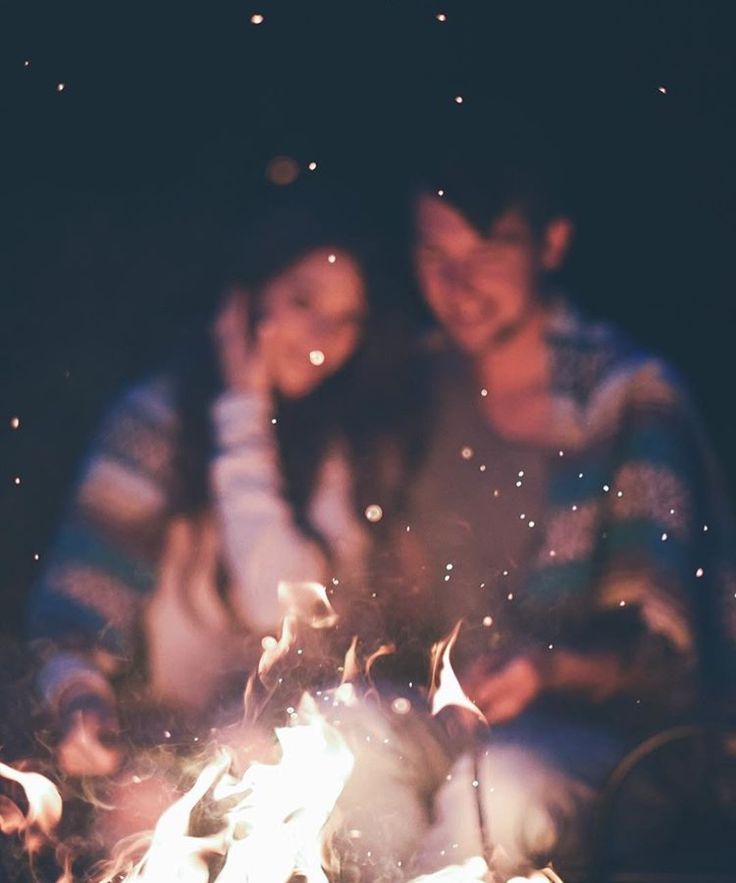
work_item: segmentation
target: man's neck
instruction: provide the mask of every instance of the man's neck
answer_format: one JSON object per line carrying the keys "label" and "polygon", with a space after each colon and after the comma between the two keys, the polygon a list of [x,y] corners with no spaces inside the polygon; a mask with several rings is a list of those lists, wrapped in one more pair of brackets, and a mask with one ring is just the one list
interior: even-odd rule
{"label": "man's neck", "polygon": [[545,338],[546,312],[544,306],[540,305],[534,308],[508,338],[493,343],[473,360],[475,373],[491,399],[513,397],[546,387],[548,378]]}

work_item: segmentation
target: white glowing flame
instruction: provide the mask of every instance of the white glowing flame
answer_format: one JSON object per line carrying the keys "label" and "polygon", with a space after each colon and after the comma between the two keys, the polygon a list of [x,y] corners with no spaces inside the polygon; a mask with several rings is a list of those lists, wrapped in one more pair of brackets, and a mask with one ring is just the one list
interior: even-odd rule
{"label": "white glowing flame", "polygon": [[329,600],[325,586],[318,582],[312,581],[281,581],[278,585],[278,597],[279,603],[286,616],[290,615],[316,629],[331,628],[337,621],[337,615]]}
{"label": "white glowing flame", "polygon": [[433,646],[432,655],[432,715],[436,715],[445,707],[454,706],[466,709],[478,717],[482,722],[487,723],[486,719],[480,710],[468,697],[463,690],[452,667],[450,660],[450,655],[459,634],[461,624],[460,620],[455,626],[449,637]]}
{"label": "white glowing flame", "polygon": [[450,865],[436,872],[420,876],[411,881],[411,883],[474,883],[486,880],[489,869],[485,860],[479,856],[473,856],[460,865]]}
{"label": "white glowing flame", "polygon": [[[223,753],[203,769],[191,790],[162,814],[155,828],[148,853],[126,870],[117,863],[113,873],[99,879],[97,883],[110,883],[114,880],[136,883],[204,883],[211,879],[206,857],[224,854],[225,860],[213,883],[286,883],[293,874],[301,874],[311,883],[328,883],[323,867],[324,829],[353,766],[353,757],[338,731],[317,714],[315,703],[306,695],[300,704],[295,725],[275,730],[282,757],[276,764],[252,763],[240,779],[227,771],[231,759]],[[222,825],[217,833],[201,838],[189,834],[193,810],[203,803],[215,818],[220,809]],[[225,801],[229,808],[222,812]]]}

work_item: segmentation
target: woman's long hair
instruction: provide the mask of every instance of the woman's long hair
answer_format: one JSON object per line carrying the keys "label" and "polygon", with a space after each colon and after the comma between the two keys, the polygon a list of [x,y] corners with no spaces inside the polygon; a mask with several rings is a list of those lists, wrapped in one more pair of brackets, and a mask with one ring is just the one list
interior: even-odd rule
{"label": "woman's long hair", "polygon": [[[368,304],[368,314],[359,346],[345,365],[302,399],[275,398],[276,435],[285,496],[301,529],[319,541],[307,513],[319,468],[330,444],[339,436],[345,441],[354,475],[354,502],[357,509],[377,501],[381,440],[390,437],[397,416],[396,373],[402,358],[402,325],[395,285],[377,265],[378,242],[354,201],[331,190],[289,187],[287,192],[270,192],[267,206],[255,205],[250,212],[253,218],[229,237],[217,285],[215,311],[224,293],[235,286],[250,293],[249,315],[257,320],[261,310],[260,300],[265,285],[307,253],[326,246],[347,251],[359,265]],[[213,449],[210,408],[222,388],[217,357],[209,332],[213,311],[208,322],[200,321],[198,331],[181,352],[175,372],[179,435],[174,465],[175,481],[173,508],[180,514],[194,514],[205,509],[209,502],[209,466]]]}

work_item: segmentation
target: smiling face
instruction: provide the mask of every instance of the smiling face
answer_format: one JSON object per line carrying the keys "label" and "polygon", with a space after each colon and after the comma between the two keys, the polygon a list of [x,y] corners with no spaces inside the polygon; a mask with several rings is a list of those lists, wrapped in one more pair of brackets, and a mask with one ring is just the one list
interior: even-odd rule
{"label": "smiling face", "polygon": [[269,366],[275,386],[282,395],[289,398],[298,398],[307,395],[343,366],[354,352],[359,342],[367,310],[364,282],[357,263],[348,253],[337,249],[323,248],[308,253],[266,284],[262,294],[264,320],[269,325]]}
{"label": "smiling face", "polygon": [[511,336],[539,306],[538,289],[542,271],[551,268],[544,255],[544,249],[521,212],[511,209],[500,215],[483,235],[451,204],[435,196],[421,195],[416,205],[416,225],[415,266],[424,297],[435,316],[458,346],[470,355],[479,354],[490,346]]}

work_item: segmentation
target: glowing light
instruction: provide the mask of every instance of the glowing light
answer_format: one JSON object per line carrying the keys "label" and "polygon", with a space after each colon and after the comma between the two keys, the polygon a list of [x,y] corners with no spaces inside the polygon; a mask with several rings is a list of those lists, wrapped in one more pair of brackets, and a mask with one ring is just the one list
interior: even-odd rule
{"label": "glowing light", "polygon": [[383,511],[381,506],[377,504],[372,504],[367,506],[364,513],[367,520],[372,523],[379,522],[383,516]]}
{"label": "glowing light", "polygon": [[606,493],[608,493],[610,489],[609,485],[605,484],[603,486],[603,491]]}
{"label": "glowing light", "polygon": [[17,486],[21,484],[21,478],[17,476],[14,479],[14,484]]}
{"label": "glowing light", "polygon": [[447,563],[446,565],[446,569],[447,571],[451,571],[452,570],[454,565],[451,563]]}
{"label": "glowing light", "polygon": [[524,470],[519,470],[518,475],[519,478],[523,478],[525,474]]}
{"label": "glowing light", "polygon": [[40,558],[40,557],[39,553],[34,553],[33,557],[34,561],[38,561]]}
{"label": "glowing light", "polygon": [[662,94],[667,94],[667,88],[663,86],[659,86],[658,88],[658,92],[659,92]]}
{"label": "glowing light", "polygon": [[28,68],[29,67],[31,63],[30,60],[25,60],[24,63],[24,67]]}
{"label": "glowing light", "polygon": [[464,446],[461,451],[461,456],[464,460],[468,460],[472,458],[474,453],[473,449],[468,446]]}
{"label": "glowing light", "polygon": [[447,21],[447,17],[446,14],[442,13],[437,13],[435,17],[437,21],[443,23]]}
{"label": "glowing light", "polygon": [[696,574],[695,574],[697,578],[701,578],[704,574],[704,571],[702,567],[700,567],[696,570]]}
{"label": "glowing light", "polygon": [[620,608],[621,607],[625,607],[626,606],[626,602],[625,600],[621,600],[619,603]]}
{"label": "glowing light", "polygon": [[336,255],[332,254],[330,254],[327,259],[330,264],[334,264],[336,261]]}
{"label": "glowing light", "polygon": [[437,195],[441,197],[444,196],[445,191],[443,189],[439,189],[437,192]]}
{"label": "glowing light", "polygon": [[313,161],[308,164],[308,169],[311,171],[315,171],[317,168],[317,163]]}
{"label": "glowing light", "polygon": [[270,160],[266,168],[266,178],[272,183],[278,186],[286,186],[294,182],[299,174],[299,168],[298,164],[293,158],[286,156],[277,156]]}
{"label": "glowing light", "polygon": [[411,710],[411,702],[407,699],[403,697],[398,697],[391,703],[391,708],[394,713],[401,715],[407,715]]}
{"label": "glowing light", "polygon": [[263,14],[255,13],[250,18],[250,22],[255,25],[259,25],[263,23],[265,19]]}
{"label": "glowing light", "polygon": [[462,104],[464,100],[463,96],[459,95],[455,96],[454,100],[456,104]]}
{"label": "glowing light", "polygon": [[668,535],[665,531],[661,536],[661,541],[665,542],[666,541],[668,540]]}
{"label": "glowing light", "polygon": [[483,618],[482,622],[483,626],[487,627],[491,627],[493,623],[493,618],[489,615],[488,615]]}
{"label": "glowing light", "polygon": [[493,492],[493,496],[494,498],[498,498],[500,496],[500,492],[498,489],[494,489]]}
{"label": "glowing light", "polygon": [[530,520],[528,523],[528,527],[532,529],[535,525],[535,521],[534,520]]}
{"label": "glowing light", "polygon": [[481,472],[485,472],[487,468],[485,464],[481,464],[479,467],[479,471]]}
{"label": "glowing light", "polygon": [[66,89],[66,84],[62,82],[58,82],[56,86],[56,91],[58,92],[62,92]]}
{"label": "glowing light", "polygon": [[323,365],[325,361],[325,357],[324,353],[320,350],[312,350],[309,354],[309,360],[313,366],[319,366]]}
{"label": "glowing light", "polygon": [[482,388],[480,392],[481,396],[483,397],[487,397],[488,393],[488,391],[486,388]]}
{"label": "glowing light", "polygon": [[16,416],[15,415],[12,419],[11,417],[10,424],[11,428],[15,430],[19,429],[20,425],[20,418]]}

